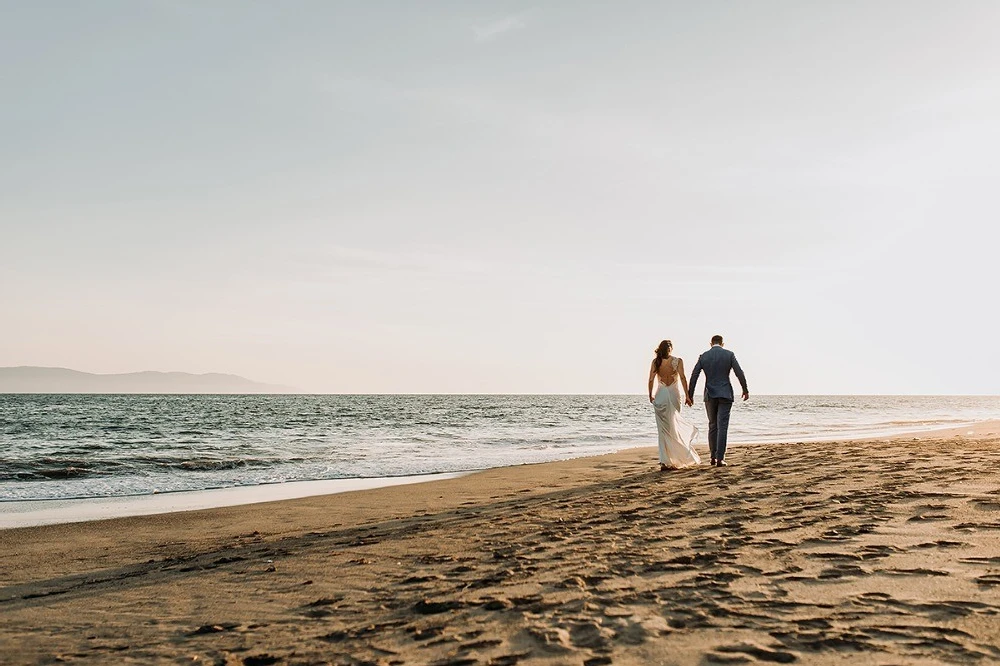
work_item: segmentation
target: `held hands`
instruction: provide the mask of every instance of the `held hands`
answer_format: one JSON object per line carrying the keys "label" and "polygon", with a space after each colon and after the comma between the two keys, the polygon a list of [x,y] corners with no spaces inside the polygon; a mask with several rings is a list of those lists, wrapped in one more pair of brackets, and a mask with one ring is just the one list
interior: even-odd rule
{"label": "held hands", "polygon": [[692,407],[694,403],[693,399],[689,396],[685,398],[685,405],[689,407]]}

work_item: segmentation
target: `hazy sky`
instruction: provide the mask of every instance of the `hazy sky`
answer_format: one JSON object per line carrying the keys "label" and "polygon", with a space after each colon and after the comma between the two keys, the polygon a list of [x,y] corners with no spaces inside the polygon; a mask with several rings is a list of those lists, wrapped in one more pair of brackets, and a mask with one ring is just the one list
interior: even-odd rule
{"label": "hazy sky", "polygon": [[998,286],[1000,118],[1000,3],[919,1],[544,2],[96,0],[92,2],[0,1],[0,365],[55,365],[95,372],[166,370],[231,373],[319,392],[643,392],[653,347],[667,336],[690,367],[713,333],[725,334],[757,393],[999,393],[1000,375]]}

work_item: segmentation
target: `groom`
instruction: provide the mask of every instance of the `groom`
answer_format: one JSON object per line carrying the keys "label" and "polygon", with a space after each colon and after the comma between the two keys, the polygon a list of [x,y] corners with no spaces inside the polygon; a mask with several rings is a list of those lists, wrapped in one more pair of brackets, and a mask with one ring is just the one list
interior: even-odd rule
{"label": "groom", "polygon": [[704,400],[709,421],[709,430],[708,435],[712,466],[727,466],[725,459],[730,412],[734,401],[734,392],[728,376],[731,370],[737,375],[743,391],[742,396],[744,401],[750,399],[745,376],[733,352],[723,348],[724,344],[722,335],[714,335],[711,340],[712,347],[700,356],[693,370],[689,384],[689,391],[686,402],[688,406],[693,405],[693,398],[696,385],[701,372],[705,372]]}

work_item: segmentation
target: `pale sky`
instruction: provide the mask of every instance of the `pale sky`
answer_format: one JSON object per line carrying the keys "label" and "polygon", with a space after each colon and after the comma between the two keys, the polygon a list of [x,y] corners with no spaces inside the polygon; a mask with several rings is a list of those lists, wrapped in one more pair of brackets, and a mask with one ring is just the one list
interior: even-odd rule
{"label": "pale sky", "polygon": [[919,1],[479,2],[96,0],[92,2],[0,0],[0,366],[60,366],[100,373],[160,370],[227,372],[316,392],[643,393],[652,350],[667,337],[690,368],[716,332],[741,359],[754,393],[996,394],[1000,385],[998,282],[1000,120],[1000,3]]}

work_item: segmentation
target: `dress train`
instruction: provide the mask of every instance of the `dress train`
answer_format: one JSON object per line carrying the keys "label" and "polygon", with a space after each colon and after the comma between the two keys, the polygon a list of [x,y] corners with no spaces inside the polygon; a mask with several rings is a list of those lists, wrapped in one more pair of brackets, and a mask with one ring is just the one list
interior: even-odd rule
{"label": "dress train", "polygon": [[681,398],[677,378],[669,385],[660,385],[655,395],[653,405],[657,423],[659,456],[660,463],[672,467],[680,468],[700,464],[701,458],[692,446],[698,432],[697,428],[680,415]]}

